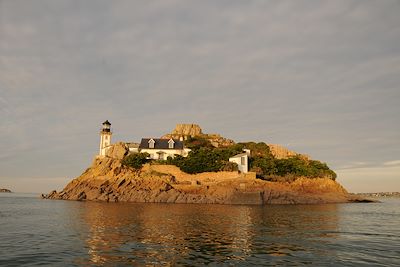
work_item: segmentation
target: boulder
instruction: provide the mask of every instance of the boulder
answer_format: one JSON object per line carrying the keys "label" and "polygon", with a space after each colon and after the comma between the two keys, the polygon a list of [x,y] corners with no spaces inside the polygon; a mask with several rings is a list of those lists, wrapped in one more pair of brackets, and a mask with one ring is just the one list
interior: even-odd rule
{"label": "boulder", "polygon": [[46,195],[44,194],[41,195],[42,198],[54,199],[58,199],[60,195],[59,194],[56,190],[51,191],[49,194]]}
{"label": "boulder", "polygon": [[3,188],[0,188],[0,193],[11,193],[11,190]]}
{"label": "boulder", "polygon": [[87,197],[85,192],[83,191],[78,195],[77,200],[85,200]]}
{"label": "boulder", "polygon": [[190,136],[192,137],[202,135],[202,130],[199,125],[195,124],[177,124],[175,128],[172,132],[171,134],[174,136]]}
{"label": "boulder", "polygon": [[197,124],[177,124],[174,130],[170,133],[163,135],[162,138],[172,138],[179,139],[184,138],[182,139],[186,140],[190,137],[200,137],[209,140],[211,144],[215,147],[227,147],[232,145],[236,143],[233,140],[222,137],[220,134],[207,134],[203,133],[201,127]]}
{"label": "boulder", "polygon": [[112,145],[108,148],[106,152],[106,156],[115,159],[122,159],[128,154],[129,150],[129,149],[128,145],[122,142],[118,142],[118,143]]}

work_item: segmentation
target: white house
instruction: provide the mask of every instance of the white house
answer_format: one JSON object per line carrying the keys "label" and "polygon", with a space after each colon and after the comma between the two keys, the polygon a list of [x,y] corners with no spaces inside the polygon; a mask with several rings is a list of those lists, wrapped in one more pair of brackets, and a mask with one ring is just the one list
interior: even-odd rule
{"label": "white house", "polygon": [[129,149],[129,152],[132,153],[139,153],[139,143],[126,143]]}
{"label": "white house", "polygon": [[234,156],[230,158],[229,157],[229,162],[233,162],[237,164],[238,166],[238,170],[243,173],[247,173],[248,171],[248,155],[247,151],[244,153],[242,153]]}
{"label": "white house", "polygon": [[184,148],[184,145],[182,141],[175,139],[146,138],[142,138],[141,142],[139,146],[139,152],[144,153],[149,153],[151,159],[155,159],[166,160],[168,156],[174,158],[176,154],[182,156],[186,158],[191,150],[187,148]]}

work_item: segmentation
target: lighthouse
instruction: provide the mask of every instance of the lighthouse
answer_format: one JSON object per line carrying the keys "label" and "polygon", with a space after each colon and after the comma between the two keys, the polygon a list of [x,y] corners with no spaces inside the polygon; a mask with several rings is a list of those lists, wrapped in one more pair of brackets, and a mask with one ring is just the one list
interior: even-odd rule
{"label": "lighthouse", "polygon": [[112,134],[111,129],[111,123],[107,120],[101,124],[103,125],[103,126],[100,132],[100,145],[99,156],[105,156],[106,154],[106,149],[111,143],[111,138]]}

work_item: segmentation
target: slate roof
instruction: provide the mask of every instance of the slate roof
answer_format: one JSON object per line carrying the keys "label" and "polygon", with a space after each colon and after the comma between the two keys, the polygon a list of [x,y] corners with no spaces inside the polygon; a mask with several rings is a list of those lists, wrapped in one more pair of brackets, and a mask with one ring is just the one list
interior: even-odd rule
{"label": "slate roof", "polygon": [[[155,141],[154,148],[155,149],[170,149],[169,147],[169,143],[167,142],[171,139],[150,138],[142,138],[141,142],[139,146],[139,149],[151,149],[153,148],[149,148],[149,140],[153,139]],[[174,148],[171,149],[183,149],[184,147],[184,146],[183,142],[176,139],[173,139],[174,143]]]}
{"label": "slate roof", "polygon": [[231,157],[229,158],[239,158],[243,156],[246,156],[248,154],[246,153],[240,153],[242,154],[238,154]]}

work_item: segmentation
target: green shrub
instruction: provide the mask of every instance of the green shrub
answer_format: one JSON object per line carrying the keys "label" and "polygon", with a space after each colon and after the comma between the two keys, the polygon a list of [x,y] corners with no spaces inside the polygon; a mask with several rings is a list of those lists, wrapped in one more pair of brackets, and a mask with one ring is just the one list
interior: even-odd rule
{"label": "green shrub", "polygon": [[249,160],[250,170],[256,172],[257,175],[271,175],[276,173],[277,171],[275,164],[274,158],[267,156],[269,157],[263,156],[265,157],[259,156],[253,156],[255,157],[250,157]]}
{"label": "green shrub", "polygon": [[239,143],[239,145],[242,145],[244,149],[245,148],[250,150],[250,157],[254,157],[256,156],[260,157],[273,158],[272,154],[271,154],[269,146],[266,143],[262,142],[257,143],[253,142],[245,142],[243,143]]}
{"label": "green shrub", "polygon": [[148,160],[147,159],[150,155],[147,153],[132,153],[127,156],[122,160],[122,164],[126,166],[128,166],[137,170],[141,168]]}
{"label": "green shrub", "polygon": [[224,163],[223,164],[220,170],[221,171],[238,171],[238,164],[234,162],[230,162],[228,161]]}
{"label": "green shrub", "polygon": [[276,174],[282,176],[284,176],[288,174],[294,174],[298,176],[309,176],[310,174],[307,165],[307,161],[297,156],[293,157],[290,157],[286,159],[280,159],[276,160],[276,166],[277,170]]}
{"label": "green shrub", "polygon": [[291,157],[287,159],[283,159],[275,160],[276,164],[277,170],[276,174],[282,176],[286,176],[290,174],[312,178],[322,177],[329,178],[335,181],[336,177],[336,173],[329,168],[326,163],[323,163],[319,161],[313,160],[307,160],[297,156],[294,157]]}
{"label": "green shrub", "polygon": [[309,163],[310,168],[311,172],[314,177],[324,177],[329,178],[333,180],[335,180],[337,176],[335,172],[328,167],[326,163],[323,163],[319,161],[315,160],[311,160]]}
{"label": "green shrub", "polygon": [[250,171],[255,171],[258,177],[266,180],[275,181],[285,181],[290,182],[301,176],[312,178],[321,177],[329,178],[335,180],[337,174],[330,169],[326,164],[315,160],[308,160],[300,156],[296,156],[285,159],[275,159],[271,153],[268,145],[262,142],[258,143],[252,142],[239,143],[225,148],[216,148],[212,146],[209,140],[201,137],[196,137],[185,140],[185,145],[192,149],[187,158],[177,155],[173,158],[169,157],[161,163],[175,165],[183,171],[191,174],[204,172],[231,171],[237,170],[237,165],[229,162],[229,158],[243,152],[244,148],[250,149],[249,166]]}
{"label": "green shrub", "polygon": [[184,146],[193,150],[197,150],[201,148],[213,148],[213,146],[209,140],[205,138],[197,136],[198,137],[188,137],[188,139],[184,141]]}
{"label": "green shrub", "polygon": [[178,167],[180,167],[182,171],[192,174],[195,173],[208,172],[219,171],[222,166],[221,162],[218,157],[217,153],[213,153],[213,150],[208,148],[199,148],[201,149],[191,151],[188,156],[189,157],[183,158],[176,158],[176,162]]}
{"label": "green shrub", "polygon": [[178,166],[181,170],[187,173],[192,173],[190,174],[205,172],[216,172],[224,169],[229,170],[235,170],[235,166],[229,163],[229,158],[241,152],[238,147],[232,147],[226,148],[212,148],[202,147],[195,150],[192,150],[186,158],[178,155],[173,159],[170,159],[171,164]]}

